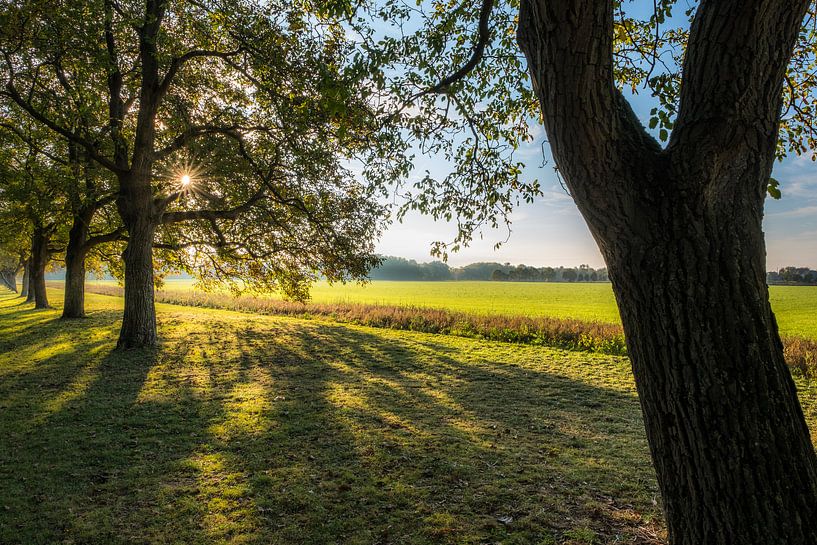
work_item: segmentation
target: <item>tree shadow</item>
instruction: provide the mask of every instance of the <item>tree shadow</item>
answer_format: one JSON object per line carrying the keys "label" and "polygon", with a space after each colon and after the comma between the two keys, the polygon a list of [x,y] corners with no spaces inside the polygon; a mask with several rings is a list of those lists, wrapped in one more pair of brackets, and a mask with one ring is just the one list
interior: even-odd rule
{"label": "tree shadow", "polygon": [[628,391],[599,387],[531,365],[507,361],[512,345],[468,359],[456,347],[466,341],[411,334],[391,334],[319,322],[170,310],[161,317],[163,344],[158,351],[129,353],[109,352],[114,314],[95,315],[83,338],[70,347],[60,345],[66,323],[41,322],[47,342],[16,331],[0,338],[34,359],[13,374],[1,375],[0,484],[9,517],[0,517],[0,541],[33,543],[245,543],[328,544],[537,543],[568,536],[576,528],[595,531],[597,543],[648,543],[639,537],[658,510],[649,502],[656,489],[635,397]]}

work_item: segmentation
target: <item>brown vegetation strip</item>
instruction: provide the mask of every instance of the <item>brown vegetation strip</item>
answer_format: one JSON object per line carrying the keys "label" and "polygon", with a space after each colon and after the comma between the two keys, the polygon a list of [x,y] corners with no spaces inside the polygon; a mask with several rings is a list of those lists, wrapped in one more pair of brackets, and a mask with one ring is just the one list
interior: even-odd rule
{"label": "brown vegetation strip", "polygon": [[[307,318],[314,316],[328,317],[338,321],[374,327],[450,335],[507,342],[529,344],[626,356],[626,346],[621,325],[562,318],[495,315],[482,315],[421,307],[339,303],[302,303],[268,298],[196,292],[160,291],[155,293],[158,302],[188,306],[223,309],[270,315],[280,315]],[[787,363],[805,376],[817,377],[817,341],[799,337],[783,337],[784,351]],[[92,285],[87,288],[89,292],[105,295],[122,296],[122,287]]]}

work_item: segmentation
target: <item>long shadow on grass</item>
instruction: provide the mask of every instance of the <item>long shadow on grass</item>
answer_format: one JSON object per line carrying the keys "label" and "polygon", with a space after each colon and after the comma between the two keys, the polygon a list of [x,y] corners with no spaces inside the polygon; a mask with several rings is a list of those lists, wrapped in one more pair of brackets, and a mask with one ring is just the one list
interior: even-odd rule
{"label": "long shadow on grass", "polygon": [[[539,543],[596,533],[595,543],[638,543],[646,525],[640,514],[651,509],[649,501],[655,489],[635,397],[536,369],[504,362],[501,355],[478,362],[463,361],[451,344],[408,335],[391,341],[369,330],[311,322],[268,319],[222,320],[215,316],[178,313],[162,316],[162,351],[153,353],[109,354],[90,340],[38,362],[15,387],[24,393],[7,405],[0,432],[0,488],[8,517],[0,517],[0,543],[227,543],[336,544]],[[61,368],[66,378],[43,392],[39,379],[52,380]]]}
{"label": "long shadow on grass", "polygon": [[278,539],[291,543],[349,543],[538,542],[592,528],[600,542],[638,541],[638,534],[648,532],[638,510],[653,515],[654,484],[636,398],[548,373],[499,362],[472,365],[444,355],[451,346],[442,345],[423,348],[343,326],[304,325],[295,336],[281,337],[263,330],[245,329],[239,336],[243,361],[254,362],[267,373],[278,401],[268,413],[271,424],[249,450],[239,437],[220,445],[232,471],[249,477],[255,503],[267,523],[256,542]]}

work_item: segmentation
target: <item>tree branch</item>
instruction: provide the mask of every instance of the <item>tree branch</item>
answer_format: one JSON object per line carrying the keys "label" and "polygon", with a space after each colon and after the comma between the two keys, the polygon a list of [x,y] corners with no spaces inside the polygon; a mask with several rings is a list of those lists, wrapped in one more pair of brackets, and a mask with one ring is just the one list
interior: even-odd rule
{"label": "tree branch", "polygon": [[127,108],[122,98],[123,76],[119,64],[118,53],[113,28],[113,16],[114,8],[112,0],[106,0],[104,4],[105,14],[104,34],[107,54],[110,65],[107,78],[109,97],[108,105],[109,109],[109,120],[108,125],[114,145],[114,161],[119,168],[126,170],[128,165],[127,156],[127,145],[121,134],[121,130]]}
{"label": "tree branch", "polygon": [[[534,90],[539,100],[545,127],[556,163],[576,203],[589,224],[602,223],[613,217],[616,222],[630,222],[643,195],[649,191],[653,171],[661,152],[661,147],[646,131],[615,84],[613,69],[613,0],[521,0],[517,40],[527,59]],[[624,228],[620,223],[614,228]]]}
{"label": "tree branch", "polygon": [[31,137],[25,135],[18,127],[6,122],[0,122],[0,126],[13,133],[31,149],[36,152],[59,164],[67,165],[66,161],[56,155],[49,152],[42,147],[37,145]]}
{"label": "tree branch", "polygon": [[208,57],[226,59],[239,54],[244,50],[241,46],[237,50],[230,52],[223,52],[212,50],[192,50],[180,56],[172,59],[169,67],[158,88],[158,94],[159,100],[166,94],[174,78],[183,65],[187,62],[195,58]]}
{"label": "tree branch", "polygon": [[99,153],[93,143],[53,121],[35,108],[21,96],[11,80],[6,85],[6,91],[1,94],[10,98],[33,118],[60,135],[81,146],[87,150],[91,158],[105,168],[117,174],[125,171],[120,168],[110,160]]}
{"label": "tree branch", "polygon": [[232,208],[224,210],[198,210],[170,212],[163,214],[161,221],[162,224],[170,224],[199,219],[215,220],[224,219],[235,219],[245,212],[252,208],[253,205],[265,197],[266,193],[266,186],[262,185],[247,201],[242,204]]}
{"label": "tree branch", "polygon": [[89,237],[83,247],[86,250],[98,245],[124,239],[124,228],[121,227],[109,233]]}
{"label": "tree branch", "polygon": [[724,131],[744,130],[757,131],[761,138],[776,138],[782,102],[782,88],[785,72],[809,5],[810,0],[791,0],[783,3],[773,0],[727,0],[716,2],[703,2],[698,8],[691,28],[683,67],[684,81],[681,87],[679,112],[670,142],[670,150],[685,142],[694,154],[706,147],[699,143],[712,140],[714,150],[731,143],[724,140]]}
{"label": "tree branch", "polygon": [[490,41],[490,17],[494,4],[494,0],[482,0],[482,5],[480,11],[480,17],[478,25],[478,38],[471,55],[469,59],[465,64],[452,74],[442,80],[431,88],[419,92],[410,99],[410,102],[426,95],[443,93],[447,92],[449,86],[463,79],[479,64],[483,57],[485,49]]}
{"label": "tree branch", "polygon": [[173,153],[183,148],[189,143],[199,137],[210,134],[223,134],[235,137],[240,127],[236,126],[218,126],[204,125],[202,126],[193,126],[184,131],[177,136],[166,146],[155,153],[154,158],[158,161],[163,160]]}

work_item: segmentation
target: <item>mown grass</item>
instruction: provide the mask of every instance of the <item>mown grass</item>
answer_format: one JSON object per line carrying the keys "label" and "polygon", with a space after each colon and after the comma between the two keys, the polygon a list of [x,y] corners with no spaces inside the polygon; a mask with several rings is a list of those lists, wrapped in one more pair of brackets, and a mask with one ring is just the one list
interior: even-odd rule
{"label": "mown grass", "polygon": [[[88,319],[63,322],[58,310],[36,311],[5,294],[0,302],[0,543],[27,545],[62,543],[107,544],[564,544],[663,543],[664,532],[656,486],[628,362],[626,358],[348,325],[327,321],[264,316],[159,304],[158,314],[162,344],[158,351],[113,353],[122,299],[88,294]],[[817,425],[817,386],[797,378],[805,414],[812,429]]]}
{"label": "mown grass", "polygon": [[34,311],[7,295],[0,302],[0,543],[28,545],[60,543],[297,544],[658,543],[663,532],[639,409],[625,358],[345,325],[324,321],[250,315],[159,304],[161,349],[149,352],[113,353],[121,299],[88,294],[89,319],[61,322],[56,311]]}
{"label": "mown grass", "polygon": [[[432,308],[472,314],[562,318],[618,324],[620,320],[610,283],[535,283],[513,282],[406,282],[375,281],[365,285],[352,284],[331,286],[324,282],[316,283],[311,291],[313,302],[323,304],[362,304],[382,306],[402,306]],[[770,286],[770,298],[782,335],[803,337],[817,341],[817,286]],[[194,281],[174,279],[166,283],[166,292],[189,292],[194,290]],[[115,282],[91,281],[91,285],[116,286]]]}
{"label": "mown grass", "polygon": [[[192,289],[184,290],[158,290],[156,299],[165,303],[266,314],[303,317],[324,316],[338,321],[381,328],[396,329],[517,343],[541,345],[624,356],[627,352],[622,325],[566,318],[496,315],[460,312],[434,308],[366,304],[345,302],[301,304],[270,297],[236,296],[225,293],[205,293]],[[806,377],[817,377],[817,340],[791,336],[783,336],[785,358],[791,368]],[[88,289],[99,294],[122,296],[122,288],[108,284],[92,284]]]}

